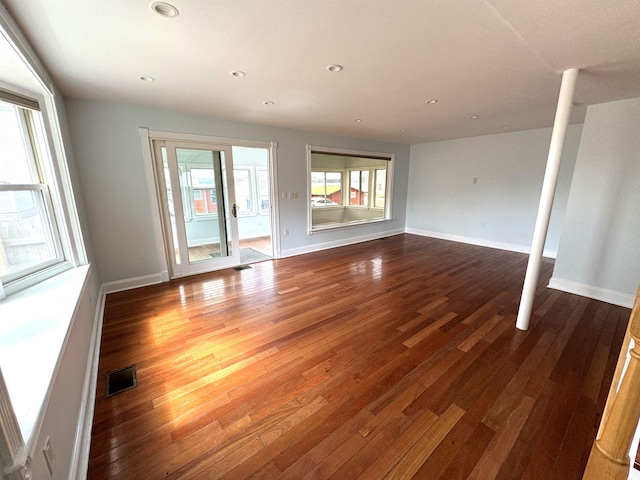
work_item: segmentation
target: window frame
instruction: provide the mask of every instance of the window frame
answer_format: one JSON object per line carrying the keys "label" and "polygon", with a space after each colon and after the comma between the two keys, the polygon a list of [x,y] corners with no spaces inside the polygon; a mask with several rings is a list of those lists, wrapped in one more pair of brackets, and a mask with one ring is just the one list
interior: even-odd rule
{"label": "window frame", "polygon": [[[307,213],[307,232],[309,236],[315,233],[387,222],[393,220],[393,180],[395,161],[395,153],[363,151],[307,144],[307,200],[308,204]],[[342,172],[342,204],[332,208],[368,210],[376,210],[382,213],[381,218],[367,219],[313,225],[313,215],[314,209],[311,198],[312,186],[311,173],[325,170]],[[387,161],[384,169],[379,166],[365,167],[347,167],[343,169],[312,167],[312,154],[320,154]],[[350,205],[350,170],[369,171],[368,189],[369,187],[367,205]],[[375,198],[375,177],[377,170],[386,170],[385,201],[384,207],[374,206]],[[349,198],[345,198],[345,191],[349,191]],[[332,207],[321,207],[323,209]]]}
{"label": "window frame", "polygon": [[[327,184],[326,173],[336,173],[340,175],[341,202],[335,205],[322,205],[314,206],[311,198],[311,208],[340,208],[345,206],[345,198],[344,194],[345,188],[345,174],[344,170],[331,169],[327,168],[316,168],[311,170],[309,174],[309,178],[310,182],[311,182],[311,175],[314,173],[323,173],[324,175],[323,179],[324,189],[323,197],[325,201],[330,194],[327,194]],[[310,191],[312,191],[313,185],[312,182],[311,184]]]}
{"label": "window frame", "polygon": [[254,216],[259,214],[258,201],[257,184],[258,182],[257,171],[255,167],[251,165],[242,165],[238,168],[234,168],[234,175],[235,189],[236,205],[238,201],[237,177],[235,173],[241,171],[248,172],[247,178],[248,180],[248,190],[252,208],[248,209],[243,205],[238,205],[237,215],[240,217],[245,216]]}
{"label": "window frame", "polygon": [[[52,134],[51,121],[58,127],[53,99],[0,81],[0,101],[10,104],[19,109],[17,117],[21,134],[21,140],[30,159],[29,169],[40,183],[0,184],[0,191],[32,191],[38,198],[37,204],[47,239],[51,242],[52,258],[20,270],[0,276],[0,300],[48,279],[80,264],[86,263],[86,258],[81,239],[72,245],[72,238],[79,234],[79,226],[71,230],[69,219],[78,212],[69,212],[71,206],[61,191],[71,188],[62,181],[69,176],[64,160],[60,158],[61,150]],[[34,118],[30,111],[38,111],[41,119]]]}

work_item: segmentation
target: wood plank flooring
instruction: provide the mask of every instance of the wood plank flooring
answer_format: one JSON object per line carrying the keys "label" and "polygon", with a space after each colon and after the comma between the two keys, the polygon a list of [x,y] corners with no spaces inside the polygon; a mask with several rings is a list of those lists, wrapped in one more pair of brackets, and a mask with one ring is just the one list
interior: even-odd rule
{"label": "wood plank flooring", "polygon": [[[245,271],[226,270],[108,296],[106,301],[89,470],[89,479],[393,479],[563,480],[580,479],[597,429],[630,313],[627,309],[546,288],[554,262],[544,260],[530,329],[525,332],[515,329],[515,318],[527,259],[525,255],[405,234],[316,253],[260,263]],[[105,399],[106,373],[136,363],[139,386]]]}

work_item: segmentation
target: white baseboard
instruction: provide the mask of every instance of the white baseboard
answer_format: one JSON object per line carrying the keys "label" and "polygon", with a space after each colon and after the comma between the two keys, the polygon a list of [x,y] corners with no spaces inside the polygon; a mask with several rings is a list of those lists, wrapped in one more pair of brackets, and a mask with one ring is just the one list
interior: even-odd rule
{"label": "white baseboard", "polygon": [[404,233],[404,229],[394,229],[391,230],[353,237],[329,242],[319,243],[291,249],[282,250],[281,254],[281,258],[289,257],[333,248],[355,244]]}
{"label": "white baseboard", "polygon": [[628,308],[632,308],[635,297],[632,295],[593,286],[567,280],[551,277],[548,287],[554,289],[590,298]]}
{"label": "white baseboard", "polygon": [[146,286],[165,282],[169,280],[169,275],[167,271],[164,271],[159,273],[126,279],[104,283],[100,289],[106,294]]}
{"label": "white baseboard", "polygon": [[[480,246],[528,254],[530,253],[531,247],[527,246],[487,240],[474,237],[469,237],[430,231],[407,227],[404,232],[408,233],[435,238],[479,246]],[[544,250],[543,256],[547,258],[551,258],[555,259],[557,255],[557,251]]]}
{"label": "white baseboard", "polygon": [[106,293],[101,286],[98,296],[88,357],[82,396],[83,400],[76,432],[76,439],[69,478],[80,479],[86,479],[88,474],[88,467],[91,443],[91,433],[95,408],[96,388],[98,377],[99,356],[104,312]]}

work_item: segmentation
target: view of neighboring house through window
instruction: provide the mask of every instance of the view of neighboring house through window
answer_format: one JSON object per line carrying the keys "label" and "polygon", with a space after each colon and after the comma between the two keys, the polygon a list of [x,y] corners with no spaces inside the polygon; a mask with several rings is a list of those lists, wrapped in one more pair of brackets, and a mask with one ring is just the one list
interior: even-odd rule
{"label": "view of neighboring house through window", "polygon": [[342,172],[330,171],[312,171],[311,176],[311,198],[313,207],[320,207],[332,205],[338,205],[342,204]]}
{"label": "view of neighboring house through window", "polygon": [[42,118],[36,102],[31,103],[25,98],[24,105],[5,99],[0,91],[0,292],[28,277],[37,280],[38,273],[64,262],[64,258],[46,176],[48,156]]}
{"label": "view of neighboring house through window", "polygon": [[308,147],[309,189],[310,194],[309,203],[309,231],[322,230],[389,219],[391,210],[388,188],[392,172],[393,154],[371,154],[314,147]]}

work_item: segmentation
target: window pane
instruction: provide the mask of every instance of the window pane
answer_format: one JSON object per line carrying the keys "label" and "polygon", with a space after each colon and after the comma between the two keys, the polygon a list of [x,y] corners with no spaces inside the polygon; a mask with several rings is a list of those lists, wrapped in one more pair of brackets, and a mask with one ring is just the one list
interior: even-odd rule
{"label": "window pane", "polygon": [[267,170],[258,170],[259,194],[260,210],[267,210],[270,208],[269,193],[269,178]]}
{"label": "window pane", "polygon": [[[24,120],[21,116],[21,109],[5,102],[0,102],[0,184],[25,184],[40,183],[35,173],[35,167],[28,149],[29,142],[25,138],[25,125]],[[31,112],[35,115],[39,115],[39,112]]]}
{"label": "window pane", "polygon": [[190,171],[192,184],[195,191],[202,191],[203,195],[200,197],[194,197],[194,212],[196,216],[200,215],[204,215],[217,213],[217,199],[213,169],[201,168],[192,168]]}
{"label": "window pane", "polygon": [[350,171],[350,196],[349,205],[358,205],[360,200],[360,171]]}
{"label": "window pane", "polygon": [[56,258],[54,245],[44,226],[47,224],[42,195],[42,191],[36,190],[21,190],[19,191],[0,191],[0,276],[10,274],[31,268],[39,264]]}
{"label": "window pane", "polygon": [[369,196],[369,172],[370,171],[366,170],[361,172],[361,188],[360,205],[367,206],[369,205],[369,200],[368,202]]}
{"label": "window pane", "polygon": [[325,196],[325,185],[324,172],[311,172],[311,198],[312,202],[319,200],[324,200]]}
{"label": "window pane", "polygon": [[375,186],[374,207],[379,208],[384,208],[385,204],[386,188],[386,170],[378,169],[376,172],[375,182]]}
{"label": "window pane", "polygon": [[326,172],[326,200],[328,205],[335,204],[342,204],[342,174],[339,172]]}
{"label": "window pane", "polygon": [[241,212],[253,212],[253,200],[250,176],[250,171],[245,169],[234,169],[234,181],[236,201],[237,209]]}

